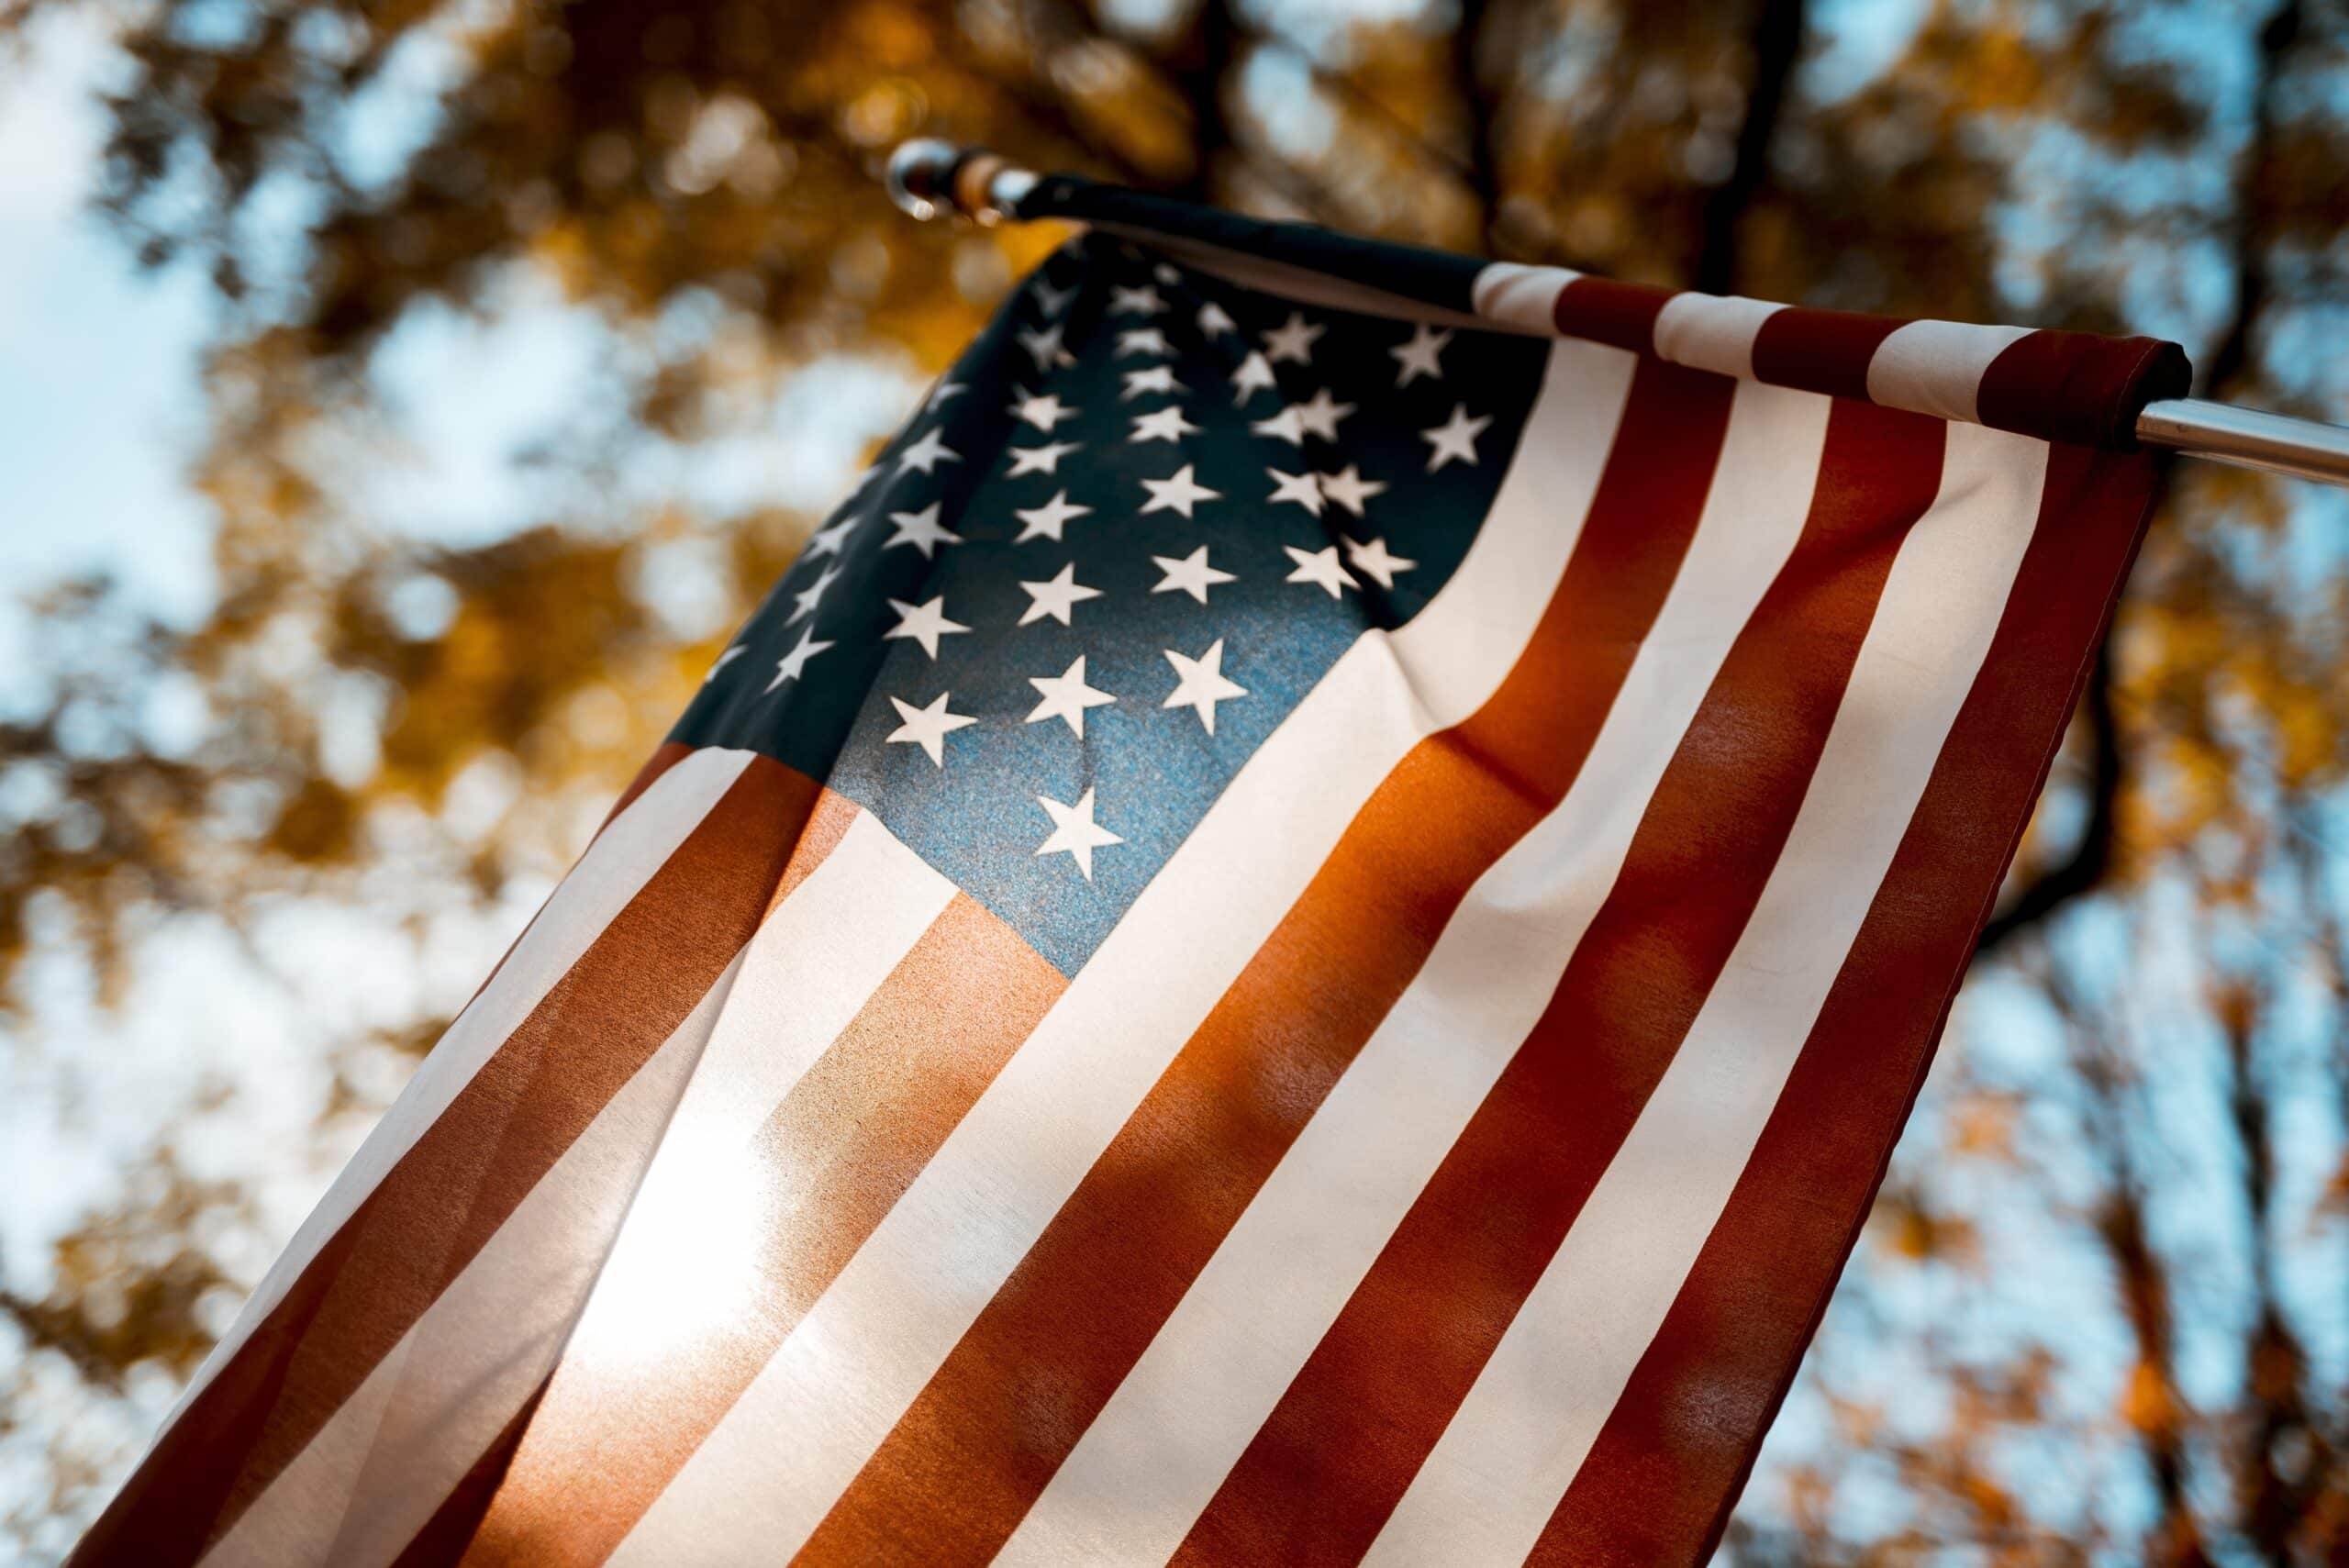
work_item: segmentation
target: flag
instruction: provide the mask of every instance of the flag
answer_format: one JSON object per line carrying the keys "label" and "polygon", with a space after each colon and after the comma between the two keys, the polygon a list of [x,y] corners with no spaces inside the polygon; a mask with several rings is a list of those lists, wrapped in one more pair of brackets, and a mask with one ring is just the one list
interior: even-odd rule
{"label": "flag", "polygon": [[74,1560],[101,1564],[1693,1562],[1709,1551],[1852,1245],[2076,696],[2145,518],[2152,468],[2128,434],[2145,400],[2183,390],[2175,345],[1786,308],[1403,250],[1049,179],[1020,207],[1091,225],[1015,292],[722,654],[671,737],[290,1245]]}

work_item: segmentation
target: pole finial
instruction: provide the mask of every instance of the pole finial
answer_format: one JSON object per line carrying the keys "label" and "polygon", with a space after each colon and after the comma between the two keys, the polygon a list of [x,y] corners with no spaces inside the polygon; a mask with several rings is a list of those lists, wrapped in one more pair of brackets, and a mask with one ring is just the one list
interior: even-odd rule
{"label": "pole finial", "polygon": [[884,183],[896,205],[917,219],[928,220],[944,212],[955,212],[986,225],[1014,216],[1015,204],[1037,183],[1037,175],[983,148],[960,146],[938,139],[921,138],[902,142],[889,159]]}
{"label": "pole finial", "polygon": [[927,220],[937,216],[942,205],[952,206],[952,195],[947,188],[953,166],[962,151],[952,144],[938,139],[921,138],[905,140],[891,153],[885,177],[885,186],[894,203],[917,220]]}

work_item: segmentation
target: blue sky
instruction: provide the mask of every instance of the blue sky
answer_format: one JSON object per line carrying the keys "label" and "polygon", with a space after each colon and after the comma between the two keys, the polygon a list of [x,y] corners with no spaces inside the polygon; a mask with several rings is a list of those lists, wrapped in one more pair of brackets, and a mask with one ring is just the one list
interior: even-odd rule
{"label": "blue sky", "polygon": [[[76,13],[57,15],[36,33],[31,59],[10,66],[8,91],[0,94],[0,582],[13,588],[37,585],[61,573],[106,569],[136,586],[142,601],[181,619],[202,613],[212,590],[202,510],[183,482],[185,463],[202,436],[197,353],[214,314],[203,280],[184,273],[140,276],[127,249],[86,210],[105,128],[91,92],[105,82],[116,58],[92,17]],[[18,670],[28,656],[9,627],[0,662]]]}

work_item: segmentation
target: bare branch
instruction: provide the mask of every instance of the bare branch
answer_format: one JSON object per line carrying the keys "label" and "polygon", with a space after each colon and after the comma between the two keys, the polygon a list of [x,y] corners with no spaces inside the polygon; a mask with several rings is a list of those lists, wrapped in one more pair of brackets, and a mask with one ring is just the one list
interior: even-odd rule
{"label": "bare branch", "polygon": [[1731,293],[1737,270],[1739,222],[1767,182],[1772,148],[1806,29],[1806,0],[1762,0],[1753,39],[1753,75],[1730,176],[1709,193],[1702,213],[1702,236],[1693,284],[1698,290],[1717,294]]}

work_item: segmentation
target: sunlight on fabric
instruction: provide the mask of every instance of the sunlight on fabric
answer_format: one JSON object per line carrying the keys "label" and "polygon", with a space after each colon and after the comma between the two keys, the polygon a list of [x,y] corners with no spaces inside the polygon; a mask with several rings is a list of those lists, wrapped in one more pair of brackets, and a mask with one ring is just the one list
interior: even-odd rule
{"label": "sunlight on fabric", "polygon": [[762,1216],[770,1201],[766,1190],[771,1171],[749,1147],[702,1144],[671,1150],[662,1170],[640,1195],[597,1289],[592,1311],[599,1328],[596,1350],[624,1364],[654,1362],[740,1318],[750,1307],[759,1276]]}

